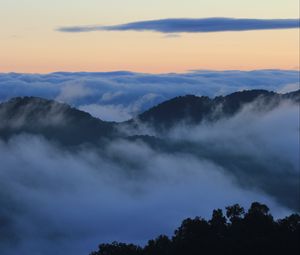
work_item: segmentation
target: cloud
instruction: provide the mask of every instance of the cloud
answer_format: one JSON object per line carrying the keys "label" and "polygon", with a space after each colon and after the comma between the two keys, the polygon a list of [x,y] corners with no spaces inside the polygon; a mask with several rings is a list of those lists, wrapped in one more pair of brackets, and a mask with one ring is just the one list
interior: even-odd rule
{"label": "cloud", "polygon": [[165,38],[177,38],[182,36],[180,34],[176,34],[170,33],[171,34],[166,34],[162,37]]}
{"label": "cloud", "polygon": [[182,219],[198,215],[208,218],[212,210],[235,203],[248,207],[251,202],[258,201],[268,204],[277,218],[293,211],[299,198],[298,138],[299,130],[298,116],[299,110],[297,105],[284,104],[266,113],[253,111],[257,105],[249,105],[234,117],[210,125],[206,123],[195,126],[179,125],[165,139],[171,143],[170,150],[148,145],[140,139],[130,141],[122,139],[111,140],[97,147],[87,146],[73,147],[69,150],[38,136],[20,135],[13,137],[7,141],[0,141],[0,219],[1,253],[9,255],[24,254],[55,254],[59,255],[68,254],[80,255],[87,254],[102,242],[110,242],[115,240],[142,244],[161,233],[171,235]]}
{"label": "cloud", "polygon": [[190,19],[179,18],[175,19],[165,19],[157,20],[141,21],[117,25],[107,26],[83,26],[63,27],[56,29],[61,32],[77,33],[82,32],[105,31],[127,31],[131,30],[138,31],[152,31],[164,33],[192,33],[215,32],[238,31],[263,30],[268,29],[286,29],[299,28],[299,19],[248,19],[226,18],[208,18]]}
{"label": "cloud", "polygon": [[94,92],[87,87],[86,88],[83,84],[73,81],[75,82],[71,82],[62,87],[60,92],[58,96],[57,95],[56,100],[68,103],[70,103],[75,100],[79,98],[85,97],[90,95]]}
{"label": "cloud", "polygon": [[[170,234],[183,218],[200,215],[208,218],[213,208],[221,207],[238,202],[247,207],[253,201],[267,202],[277,215],[286,214],[289,210],[277,204],[271,197],[254,190],[245,190],[237,186],[232,179],[224,174],[222,168],[209,161],[198,159],[190,155],[161,154],[141,143],[118,141],[111,143],[106,149],[106,153],[102,155],[94,149],[69,153],[38,137],[18,136],[6,143],[0,142],[1,174],[1,184],[0,195],[1,205],[0,214],[1,222],[7,222],[1,226],[1,236],[10,237],[0,243],[0,250],[6,254],[30,254],[34,251],[38,254],[72,254],[76,255],[87,254],[101,242],[110,242],[116,240],[144,244],[146,240],[161,233]],[[144,221],[148,223],[145,229]],[[160,214],[156,212],[160,207]]]}
{"label": "cloud", "polygon": [[127,108],[124,107],[120,105],[105,105],[92,104],[88,105],[83,105],[78,108],[81,110],[89,113],[93,116],[107,121],[115,121],[120,122],[128,120],[132,118],[131,111]]}
{"label": "cloud", "polygon": [[[86,72],[72,73],[64,73],[64,72],[45,74],[32,74],[0,73],[0,102],[18,96],[36,96],[51,99],[58,99],[71,105],[78,108],[88,105],[99,105],[103,110],[106,105],[115,106],[116,108],[133,116],[157,104],[174,97],[189,94],[208,96],[213,97],[221,95],[229,94],[236,91],[247,89],[263,89],[277,91],[282,91],[288,84],[294,84],[293,87],[299,86],[299,71],[271,70],[243,71],[202,71],[182,73],[155,74],[124,72],[125,71],[114,72],[84,73]],[[118,117],[114,121],[120,120],[118,115],[110,115]],[[102,116],[110,116],[107,113]],[[89,113],[94,114],[95,110]]]}
{"label": "cloud", "polygon": [[101,100],[103,102],[107,102],[112,101],[112,100],[117,98],[123,95],[123,92],[121,91],[118,91],[114,92],[107,92],[102,95]]}
{"label": "cloud", "polygon": [[278,92],[281,93],[287,93],[298,90],[300,89],[300,84],[298,83],[291,83],[293,84],[288,84],[281,88]]}
{"label": "cloud", "polygon": [[[300,196],[299,191],[300,182],[298,176],[300,172],[299,165],[299,105],[296,104],[284,103],[278,107],[268,112],[261,112],[255,109],[260,109],[261,105],[257,102],[258,105],[252,104],[247,106],[238,114],[232,118],[228,119],[224,119],[212,124],[207,123],[197,126],[177,126],[171,133],[171,139],[175,139],[193,144],[202,144],[198,148],[199,154],[212,155],[214,162],[219,162],[224,168],[234,172],[243,185],[247,185],[252,182],[270,195],[275,197],[286,205],[294,208],[300,210],[297,200]],[[287,181],[284,191],[277,188]],[[231,162],[227,161],[231,157]],[[239,170],[243,168],[243,172]],[[236,171],[233,169],[240,169]]]}

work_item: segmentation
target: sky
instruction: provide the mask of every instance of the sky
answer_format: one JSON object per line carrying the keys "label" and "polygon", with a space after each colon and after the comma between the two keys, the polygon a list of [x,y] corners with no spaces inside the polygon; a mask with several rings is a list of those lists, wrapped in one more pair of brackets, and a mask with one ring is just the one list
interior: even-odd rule
{"label": "sky", "polygon": [[153,20],[161,20],[173,18],[180,19],[199,19],[217,17],[252,19],[299,19],[299,0],[293,0],[239,0],[229,0],[225,1],[217,0],[154,0],[150,1],[140,0],[84,0],[0,0],[0,27],[1,31],[0,40],[0,72],[45,73],[59,71],[105,71],[128,70],[137,72],[154,73],[181,72],[198,69],[231,70],[276,69],[290,69],[297,70],[299,66],[299,29],[283,29],[238,31],[227,31],[204,33],[164,33],[148,30],[139,31],[135,30],[118,30],[110,31],[104,30],[82,33],[74,33],[59,31],[62,27],[87,26],[112,26],[134,22]]}

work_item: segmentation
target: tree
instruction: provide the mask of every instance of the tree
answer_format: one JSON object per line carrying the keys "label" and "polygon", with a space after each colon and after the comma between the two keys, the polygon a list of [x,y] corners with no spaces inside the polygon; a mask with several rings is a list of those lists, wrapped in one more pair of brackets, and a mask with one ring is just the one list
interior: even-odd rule
{"label": "tree", "polygon": [[226,213],[227,219],[228,217],[231,222],[232,223],[233,223],[241,219],[242,215],[243,217],[245,213],[243,206],[242,208],[239,204],[234,204],[234,205],[226,207]]}
{"label": "tree", "polygon": [[218,210],[213,210],[212,217],[210,221],[209,220],[210,227],[211,225],[212,233],[218,238],[223,238],[227,229],[227,222],[226,218],[223,214],[223,211],[220,209],[216,209]]}
{"label": "tree", "polygon": [[174,251],[175,251],[174,255],[178,254],[182,255],[186,254],[193,255],[197,255],[203,252],[205,253],[209,251],[211,246],[211,231],[210,227],[208,223],[204,218],[197,217],[193,219],[188,219],[184,220],[179,228],[175,232],[175,234],[172,239],[174,246]]}
{"label": "tree", "polygon": [[142,255],[142,249],[138,246],[131,244],[129,244],[114,242],[111,244],[103,244],[99,245],[99,251],[95,252],[93,252],[89,255]]}
{"label": "tree", "polygon": [[154,254],[163,255],[172,255],[172,243],[170,239],[166,236],[164,235],[162,235],[157,238],[153,240],[148,241],[148,244],[145,246],[143,255],[150,255]]}

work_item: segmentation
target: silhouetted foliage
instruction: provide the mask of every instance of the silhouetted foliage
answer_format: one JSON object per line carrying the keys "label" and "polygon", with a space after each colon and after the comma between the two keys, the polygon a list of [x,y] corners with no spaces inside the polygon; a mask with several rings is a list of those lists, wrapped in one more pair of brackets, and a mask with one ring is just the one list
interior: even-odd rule
{"label": "silhouetted foliage", "polygon": [[99,245],[99,252],[92,252],[91,255],[129,255],[127,254],[134,255],[139,255],[143,254],[142,250],[140,247],[133,244],[128,244],[122,243],[114,242],[111,244],[103,244]]}
{"label": "silhouetted foliage", "polygon": [[155,239],[148,241],[148,244],[143,248],[130,244],[124,244],[115,242],[111,244],[101,244],[98,251],[92,253],[89,255],[192,255],[209,254],[240,255],[281,254],[299,254],[300,250],[300,216],[297,214],[293,214],[283,219],[274,220],[266,205],[254,202],[246,213],[243,207],[237,204],[226,207],[226,218],[221,209],[214,210],[209,221],[199,217],[192,219],[189,218],[184,220],[181,225],[174,233],[172,238],[162,235]]}
{"label": "silhouetted foliage", "polygon": [[152,240],[148,241],[148,243],[145,247],[143,251],[143,254],[148,255],[156,254],[165,255],[171,255],[172,253],[172,241],[167,236],[163,235],[160,236],[154,240]]}
{"label": "silhouetted foliage", "polygon": [[227,218],[232,222],[230,223],[235,223],[240,220],[241,220],[241,218],[244,214],[245,213],[244,208],[243,209],[240,205],[236,204],[235,205],[226,207],[226,214]]}

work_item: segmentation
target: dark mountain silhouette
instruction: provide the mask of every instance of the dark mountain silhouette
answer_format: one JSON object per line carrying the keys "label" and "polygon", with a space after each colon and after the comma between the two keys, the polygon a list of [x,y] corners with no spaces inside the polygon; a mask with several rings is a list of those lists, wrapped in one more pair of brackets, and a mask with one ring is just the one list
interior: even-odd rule
{"label": "dark mountain silhouette", "polygon": [[300,103],[300,88],[299,90],[287,93],[282,95],[281,97],[284,99],[288,99],[293,101],[297,103]]}
{"label": "dark mountain silhouette", "polygon": [[135,119],[122,123],[107,122],[93,117],[87,113],[71,107],[69,105],[50,100],[34,97],[24,97],[14,98],[6,102],[0,104],[0,137],[7,139],[13,135],[22,133],[37,134],[65,145],[79,145],[85,143],[95,144],[104,139],[115,137],[121,137],[125,138],[129,135],[122,134],[117,130],[121,127],[128,126],[136,127],[140,124],[145,124],[155,128],[158,131],[164,131],[181,122],[186,122],[192,124],[197,124],[204,120],[207,121],[215,121],[221,118],[233,116],[249,103],[256,101],[260,102],[257,107],[257,110],[266,111],[274,107],[284,100],[289,100],[300,103],[300,90],[290,93],[281,95],[276,93],[263,90],[252,90],[248,91],[237,92],[224,97],[223,96],[212,99],[205,97],[199,97],[191,95],[177,97],[162,103],[141,114]]}
{"label": "dark mountain silhouette", "polygon": [[211,219],[208,221],[200,217],[184,219],[180,227],[175,230],[172,237],[161,235],[150,241],[143,247],[132,244],[114,242],[110,244],[100,244],[98,250],[89,254],[91,255],[193,255],[206,254],[217,255],[221,254],[228,255],[238,255],[243,254],[247,255],[260,254],[270,254],[274,255],[289,254],[299,254],[300,250],[300,215],[296,214],[292,214],[284,219],[274,220],[267,206],[258,202],[254,202],[247,212],[238,204],[226,207],[226,214],[224,215],[221,209],[214,210]]}
{"label": "dark mountain silhouette", "polygon": [[[213,99],[206,97],[199,97],[192,95],[181,96],[164,102],[139,115],[135,120],[137,122],[150,124],[158,130],[161,131],[167,130],[177,124],[183,122],[190,124],[197,124],[204,120],[207,121],[215,121],[225,117],[229,117],[235,114],[248,104],[256,101],[259,103],[256,110],[260,110],[265,111],[271,109],[284,100],[290,100],[300,103],[300,90],[290,93],[281,95],[274,92],[270,92],[265,90],[250,90],[248,91],[236,92],[226,96],[220,96]],[[127,123],[134,123],[134,121],[132,120]]]}
{"label": "dark mountain silhouette", "polygon": [[89,114],[71,107],[65,104],[59,103],[52,100],[48,100],[34,97],[23,97],[11,99],[7,102],[0,104],[0,116],[1,120],[0,127],[0,136],[5,139],[6,139],[15,134],[24,133],[41,135],[50,140],[53,140],[64,145],[77,145],[85,143],[93,143],[97,142],[102,138],[109,138],[115,134],[114,128],[114,124],[109,122],[105,122],[93,117]]}

